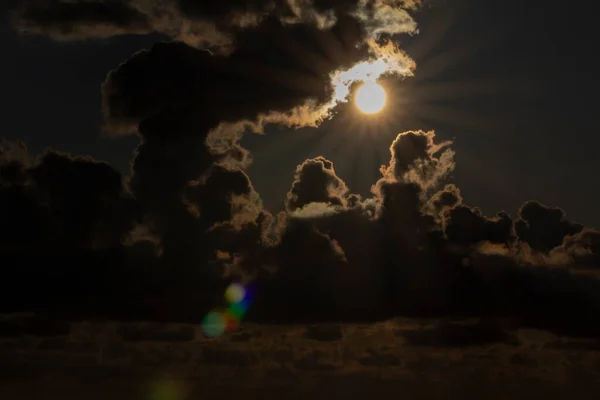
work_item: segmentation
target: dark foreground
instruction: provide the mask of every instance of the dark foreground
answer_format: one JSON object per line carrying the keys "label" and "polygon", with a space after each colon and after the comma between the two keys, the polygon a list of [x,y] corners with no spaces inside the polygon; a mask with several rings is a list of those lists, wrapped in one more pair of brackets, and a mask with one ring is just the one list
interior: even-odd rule
{"label": "dark foreground", "polygon": [[0,327],[0,399],[138,399],[161,400],[206,399],[334,399],[396,398],[411,399],[532,399],[597,399],[600,395],[600,341],[569,339],[545,332],[530,330],[512,330],[506,321],[418,321],[405,319],[376,324],[291,326],[244,325],[241,330],[217,339],[204,339],[199,326],[186,324],[167,324],[91,322],[44,326],[27,316],[3,317]]}

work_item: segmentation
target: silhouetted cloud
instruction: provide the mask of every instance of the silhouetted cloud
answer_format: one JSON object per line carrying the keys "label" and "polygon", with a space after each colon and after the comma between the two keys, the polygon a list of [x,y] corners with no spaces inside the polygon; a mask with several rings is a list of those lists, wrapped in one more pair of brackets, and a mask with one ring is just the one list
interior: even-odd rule
{"label": "silhouetted cloud", "polygon": [[[451,141],[440,142],[433,131],[400,132],[390,147],[390,157],[367,199],[351,193],[345,182],[337,175],[333,163],[322,156],[306,160],[297,167],[285,200],[286,210],[274,216],[266,209],[245,170],[253,156],[239,142],[247,131],[260,131],[267,123],[298,127],[318,126],[336,106],[341,92],[353,90],[352,70],[386,55],[381,74],[409,75],[415,63],[384,36],[416,31],[408,11],[417,1],[367,1],[209,2],[177,0],[105,2],[30,1],[14,12],[16,28],[62,40],[90,39],[128,33],[162,33],[174,39],[138,52],[109,72],[101,88],[105,132],[113,136],[136,134],[140,139],[127,179],[106,163],[49,149],[34,158],[22,143],[0,142],[0,249],[4,271],[0,304],[8,311],[36,310],[59,311],[68,317],[106,316],[118,319],[196,320],[222,301],[223,291],[230,280],[252,281],[258,289],[248,319],[263,322],[373,321],[403,315],[418,317],[468,316],[509,318],[515,326],[539,328],[574,336],[600,336],[600,282],[573,270],[599,265],[599,232],[568,220],[562,210],[531,201],[524,203],[515,220],[503,210],[490,218],[464,200],[458,187],[444,183],[455,167]],[[506,338],[502,329],[452,327],[405,336],[415,343],[448,346],[501,342]],[[299,370],[337,370],[341,365],[326,354],[310,352],[292,359]],[[203,356],[211,363],[257,365],[259,356],[227,350],[208,350]],[[184,327],[181,332],[127,331],[131,340],[191,340],[194,332]],[[363,365],[397,365],[395,357],[376,351],[361,355]],[[341,330],[320,328],[308,335],[317,340],[339,340]],[[331,79],[345,84],[336,88]]]}
{"label": "silhouetted cloud", "polygon": [[290,191],[287,196],[287,209],[291,211],[311,203],[326,203],[339,206],[346,206],[346,197],[348,190],[343,180],[338,177],[334,171],[332,162],[322,157],[317,158],[307,160],[302,164],[297,167],[295,178]]}
{"label": "silhouetted cloud", "polygon": [[488,242],[502,244],[509,246],[515,240],[513,221],[509,215],[505,212],[498,213],[495,217],[490,218],[484,217],[479,209],[461,205],[450,210],[447,214],[444,222],[446,235],[449,241],[461,245],[472,245],[483,242]]}
{"label": "silhouetted cloud", "polygon": [[522,205],[519,211],[519,218],[516,222],[516,229],[520,239],[536,250],[547,253],[552,249],[560,245],[567,235],[573,235],[579,233],[584,227],[580,224],[569,221],[565,217],[565,212],[561,209],[557,207],[548,207],[534,201],[529,201]]}

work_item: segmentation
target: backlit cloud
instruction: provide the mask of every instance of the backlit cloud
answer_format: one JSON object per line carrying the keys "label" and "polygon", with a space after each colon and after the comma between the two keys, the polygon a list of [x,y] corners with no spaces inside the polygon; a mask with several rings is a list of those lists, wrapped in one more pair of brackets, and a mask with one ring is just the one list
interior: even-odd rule
{"label": "backlit cloud", "polygon": [[[329,159],[319,155],[301,163],[290,174],[289,192],[281,197],[286,209],[275,216],[265,208],[246,171],[254,156],[239,143],[247,131],[261,132],[266,125],[316,128],[349,98],[357,83],[387,78],[409,78],[417,66],[392,38],[399,33],[414,34],[418,29],[410,14],[419,1],[294,1],[206,2],[183,0],[105,2],[93,1],[28,0],[15,10],[12,22],[19,31],[64,41],[89,40],[125,34],[161,33],[167,39],[133,55],[109,71],[101,88],[104,129],[111,136],[137,135],[139,142],[126,177],[103,161],[49,150],[31,156],[23,143],[0,142],[0,248],[7,287],[0,299],[10,309],[60,310],[70,318],[103,316],[123,319],[196,320],[219,304],[231,280],[256,284],[257,294],[247,315],[249,321],[270,322],[383,320],[398,316],[426,317],[465,316],[477,318],[507,317],[515,326],[548,330],[562,335],[600,336],[600,282],[578,271],[598,267],[598,231],[568,220],[563,210],[528,200],[514,218],[502,211],[489,217],[463,199],[458,187],[446,182],[455,166],[452,142],[440,140],[433,131],[399,131],[367,198],[352,193]],[[397,334],[415,346],[461,346],[466,335],[479,345],[512,340],[503,325],[466,327],[452,325]],[[337,370],[343,364],[317,352],[294,355],[292,365],[300,371]],[[203,354],[211,363],[259,365],[258,356],[215,350]],[[398,357],[381,351],[367,351],[356,358],[360,365],[397,365]],[[337,329],[311,331],[311,341],[339,341],[348,337]],[[185,330],[160,337],[189,339],[191,330]],[[127,331],[130,338],[145,338],[154,334]]]}

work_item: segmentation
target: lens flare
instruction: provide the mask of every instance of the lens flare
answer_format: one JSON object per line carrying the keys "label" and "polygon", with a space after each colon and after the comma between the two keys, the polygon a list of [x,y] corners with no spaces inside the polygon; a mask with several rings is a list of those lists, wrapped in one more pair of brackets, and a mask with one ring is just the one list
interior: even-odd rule
{"label": "lens flare", "polygon": [[237,303],[243,300],[245,296],[245,288],[240,284],[236,283],[232,283],[226,290],[225,295],[226,300],[230,303]]}
{"label": "lens flare", "polygon": [[242,319],[246,312],[248,308],[248,304],[243,303],[245,302],[241,302],[239,303],[231,304],[228,310],[230,313],[238,319]]}
{"label": "lens flare", "polygon": [[252,284],[245,287],[241,284],[237,283],[233,283],[226,288],[225,297],[229,304],[227,309],[215,309],[206,315],[203,321],[202,327],[205,337],[214,338],[222,335],[223,333],[235,331],[240,326],[241,322],[252,302],[254,293],[254,288]]}
{"label": "lens flare", "polygon": [[227,310],[223,315],[224,317],[226,330],[229,332],[235,331],[239,326],[240,324],[240,319],[229,310]]}
{"label": "lens flare", "polygon": [[205,336],[212,338],[219,336],[225,331],[226,327],[225,323],[225,319],[221,312],[217,311],[212,311],[208,313],[204,319],[202,326]]}

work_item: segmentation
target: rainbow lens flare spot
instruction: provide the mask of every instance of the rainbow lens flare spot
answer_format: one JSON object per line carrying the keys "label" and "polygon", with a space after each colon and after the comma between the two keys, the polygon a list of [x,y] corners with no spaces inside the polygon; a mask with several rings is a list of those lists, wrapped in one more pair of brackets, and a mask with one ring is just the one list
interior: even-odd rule
{"label": "rainbow lens flare spot", "polygon": [[216,309],[207,314],[203,321],[202,327],[205,337],[214,338],[222,335],[225,331],[230,332],[234,331],[240,326],[241,322],[252,302],[254,293],[254,285],[244,286],[238,283],[232,283],[227,288],[225,292],[225,297],[229,304],[227,308],[222,310]]}
{"label": "rainbow lens flare spot", "polygon": [[238,319],[242,319],[246,312],[248,308],[248,306],[247,302],[241,301],[243,302],[231,304],[228,310],[230,313]]}
{"label": "rainbow lens flare spot", "polygon": [[230,331],[234,331],[239,327],[240,323],[240,320],[228,310],[224,313],[224,318],[227,331],[232,332]]}

